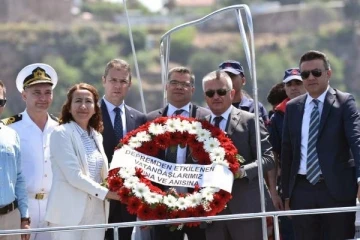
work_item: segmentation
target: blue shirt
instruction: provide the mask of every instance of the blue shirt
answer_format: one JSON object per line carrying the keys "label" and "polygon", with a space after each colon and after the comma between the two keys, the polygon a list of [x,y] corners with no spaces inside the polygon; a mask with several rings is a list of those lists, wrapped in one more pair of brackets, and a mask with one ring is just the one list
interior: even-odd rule
{"label": "blue shirt", "polygon": [[25,180],[21,170],[21,166],[20,143],[19,138],[16,132],[10,128],[1,124],[0,125],[0,207],[3,207],[11,203],[17,198],[19,210],[22,218],[29,217],[27,193],[26,189]]}
{"label": "blue shirt", "polygon": [[[253,99],[248,98],[244,96],[243,95],[240,103],[233,104],[235,107],[248,112],[253,113],[255,112],[254,101]],[[260,116],[263,120],[265,124],[267,124],[269,120],[268,114],[261,102],[258,102],[259,108],[259,114]]]}

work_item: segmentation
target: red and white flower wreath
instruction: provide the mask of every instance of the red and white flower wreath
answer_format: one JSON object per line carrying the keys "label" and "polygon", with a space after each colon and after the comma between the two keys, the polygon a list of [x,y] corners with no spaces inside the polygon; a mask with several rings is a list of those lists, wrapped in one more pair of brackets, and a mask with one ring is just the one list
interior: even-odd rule
{"label": "red and white flower wreath", "polygon": [[[196,185],[193,193],[182,193],[178,194],[173,188],[165,192],[155,186],[146,177],[140,168],[122,168],[111,169],[107,181],[110,191],[116,191],[120,197],[122,203],[127,204],[127,209],[131,214],[135,214],[143,220],[195,217],[212,216],[222,211],[227,203],[231,198],[231,194],[219,188],[209,187],[201,188]],[[208,165],[215,163],[223,165],[229,168],[231,172],[235,174],[240,166],[239,162],[240,158],[236,148],[223,131],[215,127],[206,121],[200,121],[193,118],[186,118],[179,116],[174,117],[164,117],[158,118],[141,126],[137,129],[128,133],[120,142],[119,147],[120,149],[124,144],[141,153],[151,156],[157,156],[160,151],[172,146],[188,146],[192,152],[192,157],[198,160],[197,164]],[[186,226],[196,226],[200,223],[187,223]]]}

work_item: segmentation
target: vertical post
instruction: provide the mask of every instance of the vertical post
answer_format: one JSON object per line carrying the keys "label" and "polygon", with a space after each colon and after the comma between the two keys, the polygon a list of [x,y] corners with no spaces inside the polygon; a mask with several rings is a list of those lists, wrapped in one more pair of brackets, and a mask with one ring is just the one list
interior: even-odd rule
{"label": "vertical post", "polygon": [[114,238],[112,239],[116,240],[119,240],[118,231],[118,227],[114,227],[113,230],[114,234]]}
{"label": "vertical post", "polygon": [[279,227],[278,215],[274,215],[273,222],[274,220],[274,228],[275,240],[280,240]]}

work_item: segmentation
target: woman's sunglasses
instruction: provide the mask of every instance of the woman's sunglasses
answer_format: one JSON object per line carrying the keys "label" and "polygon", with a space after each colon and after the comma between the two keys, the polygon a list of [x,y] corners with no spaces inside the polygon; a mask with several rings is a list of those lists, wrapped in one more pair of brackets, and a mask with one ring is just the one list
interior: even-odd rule
{"label": "woman's sunglasses", "polygon": [[7,100],[5,99],[0,99],[0,107],[4,107],[6,103]]}
{"label": "woman's sunglasses", "polygon": [[302,78],[302,79],[306,79],[310,76],[310,72],[314,77],[319,77],[321,76],[323,71],[319,69],[312,69],[314,70],[306,71],[302,71],[300,74]]}
{"label": "woman's sunglasses", "polygon": [[219,96],[225,96],[228,91],[230,91],[230,89],[218,89],[216,90],[209,90],[205,92],[205,94],[207,97],[211,98],[215,95],[215,91]]}

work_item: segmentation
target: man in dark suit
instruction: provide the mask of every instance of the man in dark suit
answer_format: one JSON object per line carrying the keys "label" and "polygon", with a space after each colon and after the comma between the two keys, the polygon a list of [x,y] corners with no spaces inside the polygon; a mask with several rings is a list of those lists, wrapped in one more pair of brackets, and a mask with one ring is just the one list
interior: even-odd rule
{"label": "man in dark suit", "polygon": [[[146,115],[128,106],[124,103],[124,99],[126,96],[131,85],[131,71],[130,66],[126,61],[119,59],[112,59],[106,66],[102,82],[105,91],[105,95],[101,101],[101,108],[104,127],[103,134],[103,144],[105,152],[110,163],[116,146],[126,133],[135,129],[146,122]],[[110,204],[109,219],[109,223],[127,222],[136,220],[136,216],[129,214],[125,205],[117,201],[111,201]],[[119,239],[126,240],[131,240],[132,228],[119,228]],[[113,230],[109,229],[106,233],[106,239],[111,240],[113,239]]]}
{"label": "man in dark suit", "polygon": [[[211,123],[225,131],[233,142],[239,153],[245,160],[235,177],[235,179],[232,190],[232,197],[227,206],[220,214],[254,213],[261,211],[258,171],[257,151],[255,129],[255,115],[246,111],[233,107],[232,103],[235,92],[232,85],[232,81],[228,74],[222,70],[218,70],[207,74],[203,79],[203,87],[206,101],[212,113],[206,119]],[[262,226],[261,219],[249,219],[245,220],[216,221],[206,227],[206,240],[227,240],[250,239],[262,239]],[[262,121],[260,121],[260,130],[261,144],[263,171],[266,172],[274,167],[274,161],[266,129]],[[272,203],[266,186],[264,183],[266,207],[272,207]],[[262,178],[260,182],[264,182]]]}
{"label": "man in dark suit", "polygon": [[[353,96],[330,87],[329,82],[332,73],[329,62],[325,54],[318,51],[308,51],[300,58],[300,66],[301,76],[307,93],[289,101],[286,108],[284,120],[281,157],[282,165],[282,183],[286,209],[305,209],[337,207],[355,206],[356,196],[360,197],[358,184],[360,175],[360,117]],[[312,240],[325,239],[353,239],[355,232],[355,212],[330,214],[293,216],[293,222],[296,239]]]}
{"label": "man in dark suit", "polygon": [[[190,69],[183,67],[175,67],[169,71],[168,77],[168,81],[166,85],[166,90],[168,101],[166,108],[159,109],[149,113],[146,118],[150,121],[163,116],[169,116],[180,115],[186,117],[191,117],[199,119],[202,119],[211,112],[208,109],[198,106],[190,102],[195,89],[194,86],[195,82],[195,78]],[[160,225],[154,227],[154,240],[183,240],[185,232],[189,240],[201,240],[205,239],[204,230],[197,227],[190,228],[185,226],[182,230],[170,231],[167,226]],[[179,147],[177,147],[176,163],[189,163],[187,164],[195,163],[188,149]],[[158,157],[166,161],[170,161],[165,155],[163,151]],[[188,188],[176,187],[177,192],[187,192]]]}

